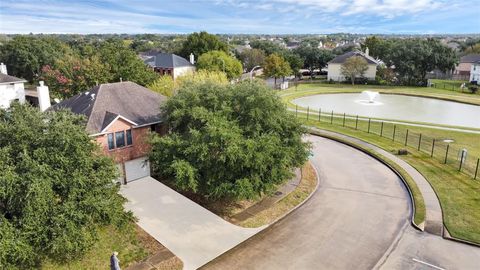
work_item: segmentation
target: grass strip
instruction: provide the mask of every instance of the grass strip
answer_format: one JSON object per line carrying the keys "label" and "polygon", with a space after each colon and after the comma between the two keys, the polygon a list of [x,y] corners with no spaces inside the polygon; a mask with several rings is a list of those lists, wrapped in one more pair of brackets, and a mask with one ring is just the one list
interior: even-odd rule
{"label": "grass strip", "polygon": [[262,211],[238,224],[240,226],[250,228],[254,228],[269,224],[273,222],[290,211],[295,207],[304,201],[315,189],[317,185],[318,180],[315,171],[309,161],[302,168],[302,178],[297,188],[285,197],[276,203],[271,207]]}

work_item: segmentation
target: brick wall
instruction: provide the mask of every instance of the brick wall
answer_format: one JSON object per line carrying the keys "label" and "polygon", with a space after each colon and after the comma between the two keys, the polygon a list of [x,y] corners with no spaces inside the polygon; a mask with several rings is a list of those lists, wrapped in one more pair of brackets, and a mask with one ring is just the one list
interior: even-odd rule
{"label": "brick wall", "polygon": [[[95,137],[95,139],[101,146],[105,154],[111,156],[118,163],[123,162],[141,157],[146,155],[150,148],[149,144],[147,142],[148,136],[150,132],[150,126],[140,127],[142,128],[131,128],[131,124],[121,119],[117,119],[109,128],[106,134]],[[107,134],[127,130],[132,129],[132,145],[126,146],[121,148],[117,148],[110,150],[108,148],[108,139]]]}

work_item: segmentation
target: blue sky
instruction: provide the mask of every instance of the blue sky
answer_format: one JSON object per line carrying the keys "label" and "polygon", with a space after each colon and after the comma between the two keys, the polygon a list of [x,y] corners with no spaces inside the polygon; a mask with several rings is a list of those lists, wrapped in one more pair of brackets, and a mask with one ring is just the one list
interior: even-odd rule
{"label": "blue sky", "polygon": [[417,34],[454,33],[480,33],[479,0],[455,0],[451,1],[419,0],[254,0],[151,0],[144,1],[120,0],[95,1],[91,0],[72,1],[49,0],[26,1],[18,0],[0,0],[0,33],[142,33],[187,33],[203,30],[214,33],[265,33],[278,34],[331,33],[346,32],[355,33]]}

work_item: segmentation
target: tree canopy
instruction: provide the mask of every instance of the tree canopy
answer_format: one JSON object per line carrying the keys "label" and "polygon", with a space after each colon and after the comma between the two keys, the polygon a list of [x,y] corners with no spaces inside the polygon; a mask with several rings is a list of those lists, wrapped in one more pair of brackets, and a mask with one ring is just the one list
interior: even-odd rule
{"label": "tree canopy", "polygon": [[151,84],[147,86],[151,90],[166,96],[170,97],[174,95],[179,89],[190,84],[199,83],[207,83],[227,84],[228,80],[225,73],[218,71],[199,70],[195,72],[190,72],[177,77],[175,81],[170,75],[165,75],[161,76],[155,81]]}
{"label": "tree canopy", "polygon": [[239,58],[243,63],[248,72],[256,66],[263,66],[266,55],[265,55],[264,51],[263,51],[259,49],[247,49],[240,53]]}
{"label": "tree canopy", "polygon": [[287,180],[291,175],[292,169],[301,165],[308,159],[309,145],[301,140],[305,130],[294,116],[288,112],[285,106],[278,96],[263,84],[252,82],[245,82],[234,85],[222,85],[209,83],[199,84],[191,84],[182,88],[175,96],[168,100],[163,109],[167,116],[166,122],[172,130],[168,135],[152,139],[152,150],[150,156],[153,169],[166,179],[170,179],[175,186],[181,190],[190,191],[212,199],[226,198],[231,199],[251,198],[274,190],[275,186]]}
{"label": "tree canopy", "polygon": [[264,74],[268,77],[274,77],[275,79],[275,84],[276,82],[276,78],[280,77],[284,77],[292,74],[292,71],[290,67],[288,62],[282,57],[276,54],[271,54],[265,59]]}
{"label": "tree canopy", "polygon": [[303,67],[309,70],[313,77],[313,71],[316,69],[321,69],[326,66],[328,62],[335,56],[329,51],[324,49],[320,49],[316,47],[302,45],[294,50],[294,52],[304,59]]}
{"label": "tree canopy", "polygon": [[368,68],[368,64],[367,62],[363,57],[359,56],[353,56],[344,61],[343,65],[342,63],[341,70],[342,75],[343,75],[351,80],[352,85],[354,85],[355,79],[357,77],[362,77]]}
{"label": "tree canopy", "polygon": [[223,51],[210,51],[201,55],[198,59],[197,64],[197,68],[201,70],[202,69],[212,71],[217,71],[224,72],[229,79],[232,79],[238,77],[242,74],[243,70],[241,62],[235,58],[229,55]]}
{"label": "tree canopy", "polygon": [[16,36],[11,40],[1,45],[0,46],[0,58],[7,66],[9,74],[25,79],[31,82],[37,79],[42,67],[46,65],[53,65],[55,61],[71,51],[68,46],[57,39],[44,37],[20,36]]}
{"label": "tree canopy", "polygon": [[187,59],[192,52],[197,58],[201,55],[210,51],[221,51],[228,52],[228,45],[220,40],[217,36],[208,33],[204,31],[197,33],[197,32],[190,34],[187,38],[183,43],[181,48],[178,53],[181,56]]}
{"label": "tree canopy", "polygon": [[8,111],[0,109],[0,269],[22,269],[39,268],[41,260],[45,258],[60,261],[67,261],[82,254],[95,243],[95,237],[99,226],[110,224],[120,225],[130,219],[130,214],[125,213],[122,206],[124,199],[117,193],[119,189],[112,181],[117,177],[117,170],[112,160],[100,154],[100,150],[85,131],[84,118],[66,111],[42,113],[36,108],[25,105],[14,104]]}

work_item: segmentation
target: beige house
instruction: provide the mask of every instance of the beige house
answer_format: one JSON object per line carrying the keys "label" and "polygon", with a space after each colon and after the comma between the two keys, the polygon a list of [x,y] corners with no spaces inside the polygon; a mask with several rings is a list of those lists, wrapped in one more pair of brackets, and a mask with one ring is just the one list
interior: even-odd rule
{"label": "beige house", "polygon": [[480,54],[470,54],[464,56],[460,58],[460,62],[459,63],[456,67],[453,73],[454,77],[458,78],[459,79],[466,79],[464,80],[469,79],[472,66],[472,64],[480,61]]}
{"label": "beige house", "polygon": [[370,80],[374,80],[376,76],[376,72],[379,62],[372,57],[368,55],[368,49],[366,53],[356,51],[348,52],[342,55],[336,57],[328,63],[328,72],[327,79],[335,81],[344,81],[347,79],[342,75],[341,71],[341,67],[349,57],[358,56],[362,57],[366,60],[368,64],[368,68],[366,72],[362,76]]}
{"label": "beige house", "polygon": [[144,62],[151,67],[158,73],[162,75],[171,75],[175,79],[179,76],[186,73],[195,71],[194,60],[193,54],[190,57],[190,62],[184,58],[174,54],[168,53],[160,53],[154,52],[149,54],[145,58]]}

